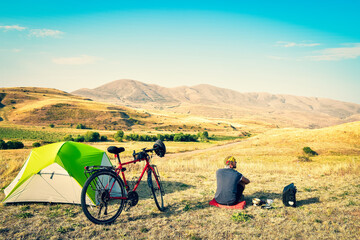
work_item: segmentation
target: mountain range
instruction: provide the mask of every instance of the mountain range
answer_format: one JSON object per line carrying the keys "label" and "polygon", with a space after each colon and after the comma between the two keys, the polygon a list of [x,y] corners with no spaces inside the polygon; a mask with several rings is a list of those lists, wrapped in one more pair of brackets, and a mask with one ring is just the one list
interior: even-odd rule
{"label": "mountain range", "polygon": [[288,126],[310,128],[317,128],[340,124],[347,122],[360,121],[360,104],[344,102],[325,98],[294,96],[283,94],[275,94],[259,92],[247,93],[242,93],[232,90],[204,84],[189,87],[183,86],[172,88],[163,87],[153,84],[148,84],[133,80],[123,79],[108,83],[93,89],[83,88],[71,93],[98,101],[111,103],[135,108],[150,109],[156,109],[180,113],[205,116],[211,118],[238,118],[258,121],[262,121],[274,124],[284,127]]}

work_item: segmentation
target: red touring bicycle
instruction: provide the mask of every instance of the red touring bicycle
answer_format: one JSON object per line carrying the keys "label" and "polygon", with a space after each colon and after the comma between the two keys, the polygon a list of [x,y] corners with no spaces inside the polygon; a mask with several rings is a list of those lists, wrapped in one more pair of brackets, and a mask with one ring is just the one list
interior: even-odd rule
{"label": "red touring bicycle", "polygon": [[[118,148],[119,147],[112,146],[107,149],[109,153],[115,154],[118,161],[118,166],[89,166],[85,167],[85,174],[89,176],[83,187],[81,194],[81,205],[84,213],[89,220],[96,224],[109,224],[115,221],[125,207],[128,209],[134,206],[138,203],[139,197],[136,191],[145,173],[147,173],[147,183],[152,192],[153,197],[157,208],[161,211],[165,210],[163,197],[165,194],[156,165],[150,165],[150,161],[153,156],[148,154],[155,152],[159,157],[163,157],[166,152],[166,148],[164,144],[161,140],[157,140],[151,149],[142,148],[142,151],[133,153],[134,160],[132,161],[121,163],[119,154],[126,150],[122,147]],[[125,173],[126,169],[124,166],[132,163],[136,163],[141,161],[146,161],[146,164],[142,172],[133,189],[130,188],[126,180]],[[122,179],[120,176],[121,172]]]}

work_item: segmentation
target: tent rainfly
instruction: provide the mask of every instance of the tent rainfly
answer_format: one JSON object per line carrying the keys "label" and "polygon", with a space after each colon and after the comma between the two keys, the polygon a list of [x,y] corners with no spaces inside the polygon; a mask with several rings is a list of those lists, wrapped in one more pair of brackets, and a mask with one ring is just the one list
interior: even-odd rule
{"label": "tent rainfly", "polygon": [[111,166],[111,162],[105,152],[88,145],[69,141],[50,144],[32,150],[21,170],[16,177],[4,191],[6,196],[2,203],[27,202],[49,202],[79,204],[81,203],[80,198],[82,187],[87,179],[84,173],[84,167],[94,165]]}

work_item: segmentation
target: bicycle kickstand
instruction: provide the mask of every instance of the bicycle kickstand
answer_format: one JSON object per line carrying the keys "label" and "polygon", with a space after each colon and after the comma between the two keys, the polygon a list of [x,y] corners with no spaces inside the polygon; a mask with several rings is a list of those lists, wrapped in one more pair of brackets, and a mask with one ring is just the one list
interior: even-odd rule
{"label": "bicycle kickstand", "polygon": [[130,210],[132,206],[131,205],[131,201],[127,201],[125,204],[124,212],[125,211],[126,212],[130,211]]}

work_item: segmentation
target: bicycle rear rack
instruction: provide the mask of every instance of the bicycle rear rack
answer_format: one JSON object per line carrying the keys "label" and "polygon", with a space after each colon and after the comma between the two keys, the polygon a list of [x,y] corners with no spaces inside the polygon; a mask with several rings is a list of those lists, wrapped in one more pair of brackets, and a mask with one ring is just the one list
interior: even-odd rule
{"label": "bicycle rear rack", "polygon": [[94,173],[101,170],[114,171],[115,169],[115,167],[113,166],[86,166],[85,169],[84,173],[86,177],[87,178],[88,178]]}

